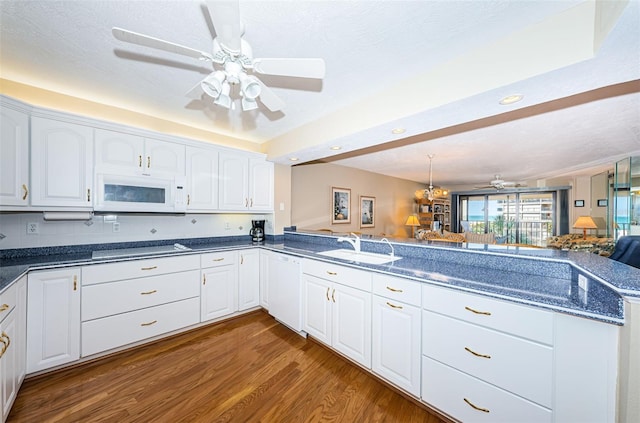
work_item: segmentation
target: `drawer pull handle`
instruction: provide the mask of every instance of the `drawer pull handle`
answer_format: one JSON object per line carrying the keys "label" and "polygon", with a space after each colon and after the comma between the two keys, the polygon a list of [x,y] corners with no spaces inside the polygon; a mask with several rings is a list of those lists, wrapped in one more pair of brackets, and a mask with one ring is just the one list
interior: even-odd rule
{"label": "drawer pull handle", "polygon": [[211,260],[215,262],[220,262],[224,260],[224,256],[223,258],[218,258]]}
{"label": "drawer pull handle", "polygon": [[151,290],[153,291],[142,292],[139,294],[144,295],[148,295],[153,294],[157,292],[157,290]]}
{"label": "drawer pull handle", "polygon": [[77,289],[77,275],[74,275],[73,280],[73,291],[76,291]]}
{"label": "drawer pull handle", "polygon": [[2,338],[6,339],[6,345],[3,350],[3,353],[7,350],[11,343],[11,340],[7,333],[3,331],[2,334]]}
{"label": "drawer pull handle", "polygon": [[468,352],[478,357],[490,359],[491,357],[490,355],[482,354],[476,352],[467,347],[463,348]]}
{"label": "drawer pull handle", "polygon": [[387,305],[393,308],[398,309],[403,309],[403,307],[402,306],[398,306],[390,303],[391,302],[386,302]]}
{"label": "drawer pull handle", "polygon": [[149,267],[142,267],[141,270],[152,270],[157,269],[157,266],[153,266]]}
{"label": "drawer pull handle", "polygon": [[336,302],[335,297],[335,288],[332,292],[332,299],[334,303]]}
{"label": "drawer pull handle", "polygon": [[158,322],[156,321],[158,320],[153,320],[153,321],[146,323],[141,323],[141,326],[150,326]]}
{"label": "drawer pull handle", "polygon": [[337,272],[326,271],[327,274],[333,276],[337,275]]}
{"label": "drawer pull handle", "polygon": [[329,294],[330,289],[328,286],[327,289],[326,295],[327,301],[330,301]]}
{"label": "drawer pull handle", "polygon": [[151,159],[149,155],[147,158],[147,168],[150,168],[151,163]]}
{"label": "drawer pull handle", "polygon": [[467,399],[465,398],[462,399],[470,406],[476,410],[488,413],[491,411],[485,408],[479,407],[475,405]]}
{"label": "drawer pull handle", "polygon": [[10,306],[9,305],[5,303],[4,305],[3,303],[1,307],[0,305],[0,312],[3,312],[10,308]]}
{"label": "drawer pull handle", "polygon": [[142,167],[142,157],[143,156],[139,155],[139,167]]}
{"label": "drawer pull handle", "polygon": [[393,292],[397,292],[401,293],[404,291],[401,289],[395,289],[388,286],[385,288]]}
{"label": "drawer pull handle", "polygon": [[27,186],[24,184],[22,184],[22,188],[24,192],[22,199],[22,200],[26,200],[27,197],[29,192]]}
{"label": "drawer pull handle", "polygon": [[485,315],[490,316],[491,314],[491,312],[481,311],[476,310],[467,306],[465,306],[465,309],[475,314]]}
{"label": "drawer pull handle", "polygon": [[87,202],[90,202],[91,200],[91,190],[89,189],[87,189]]}

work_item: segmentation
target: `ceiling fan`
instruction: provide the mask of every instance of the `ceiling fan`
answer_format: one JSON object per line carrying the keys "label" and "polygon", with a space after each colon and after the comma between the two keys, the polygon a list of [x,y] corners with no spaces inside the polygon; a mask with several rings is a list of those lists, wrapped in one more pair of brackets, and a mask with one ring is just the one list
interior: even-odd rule
{"label": "ceiling fan", "polygon": [[479,189],[486,189],[491,188],[495,189],[499,191],[508,188],[515,188],[527,186],[513,182],[502,180],[500,174],[495,175],[495,179],[489,182],[489,185],[483,186],[478,186],[474,188]]}
{"label": "ceiling fan", "polygon": [[284,106],[284,102],[254,74],[262,74],[323,79],[325,74],[325,64],[322,58],[253,58],[251,46],[242,38],[244,31],[240,20],[239,0],[206,0],[207,8],[217,36],[213,40],[212,53],[208,53],[146,35],[116,27],[112,29],[113,36],[120,41],[141,45],[191,57],[199,60],[212,62],[213,72],[203,79],[186,94],[189,98],[200,99],[203,93],[213,98],[215,104],[228,108],[233,108],[232,91],[239,89],[239,94],[242,98],[241,103],[243,111],[257,109],[257,99],[271,111],[280,111]]}

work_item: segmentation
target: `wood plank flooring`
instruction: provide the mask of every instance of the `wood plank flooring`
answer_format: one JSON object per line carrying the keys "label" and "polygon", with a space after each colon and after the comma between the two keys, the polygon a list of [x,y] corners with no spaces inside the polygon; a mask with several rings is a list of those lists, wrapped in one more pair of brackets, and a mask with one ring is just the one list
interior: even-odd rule
{"label": "wood plank flooring", "polygon": [[313,341],[306,340],[280,324],[265,312],[258,311],[231,320],[185,333],[100,360],[25,381],[8,419],[9,423],[26,422],[250,422],[410,422],[443,423],[441,419],[389,388],[366,372]]}

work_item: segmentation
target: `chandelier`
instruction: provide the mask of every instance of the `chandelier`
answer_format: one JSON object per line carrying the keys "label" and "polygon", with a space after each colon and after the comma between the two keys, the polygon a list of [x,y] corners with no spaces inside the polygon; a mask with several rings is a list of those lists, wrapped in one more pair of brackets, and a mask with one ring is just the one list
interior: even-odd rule
{"label": "chandelier", "polygon": [[415,196],[417,199],[421,199],[425,198],[432,202],[436,197],[442,196],[446,196],[449,192],[438,187],[433,187],[432,168],[432,160],[434,156],[433,154],[429,154],[429,187],[423,190],[418,190],[415,192]]}

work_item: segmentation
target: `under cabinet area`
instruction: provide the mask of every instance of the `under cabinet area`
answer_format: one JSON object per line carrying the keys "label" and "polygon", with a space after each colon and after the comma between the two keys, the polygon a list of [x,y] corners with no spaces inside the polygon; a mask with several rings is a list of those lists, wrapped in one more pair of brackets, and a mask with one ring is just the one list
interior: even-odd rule
{"label": "under cabinet area", "polygon": [[30,272],[28,276],[27,301],[27,374],[79,360],[80,355],[80,294],[82,279],[81,267],[73,267],[62,269]]}
{"label": "under cabinet area", "polygon": [[199,322],[199,284],[200,264],[198,255],[139,260],[83,267],[82,302],[82,356],[85,357],[195,324]]}
{"label": "under cabinet area", "polygon": [[371,309],[372,305],[371,292],[371,272],[364,271],[324,262],[304,259],[303,264],[303,329],[311,336],[331,346],[336,350],[367,368],[371,369]]}

